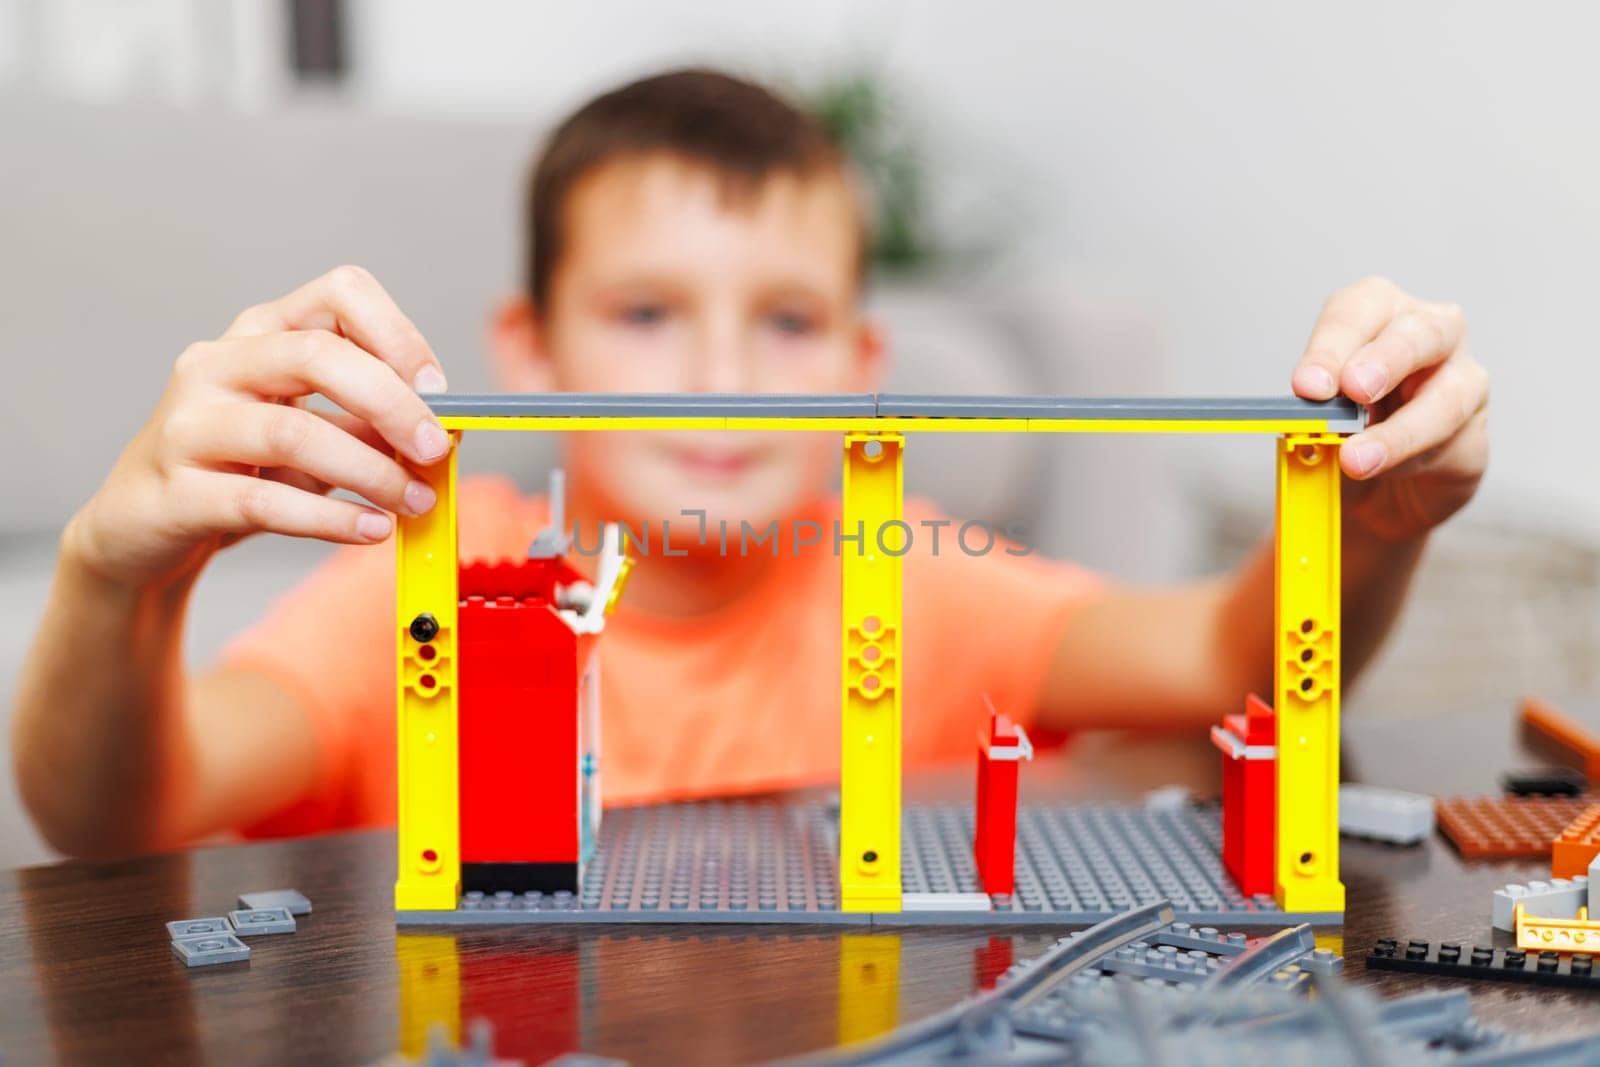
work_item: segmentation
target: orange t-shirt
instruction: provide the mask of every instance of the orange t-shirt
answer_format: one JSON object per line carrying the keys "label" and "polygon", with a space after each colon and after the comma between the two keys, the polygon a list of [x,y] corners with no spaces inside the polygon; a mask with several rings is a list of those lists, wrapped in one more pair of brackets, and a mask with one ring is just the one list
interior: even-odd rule
{"label": "orange t-shirt", "polygon": [[[757,570],[745,595],[714,615],[665,618],[631,609],[624,594],[601,639],[601,782],[608,805],[838,781],[840,757],[840,561],[831,539],[840,504],[833,497],[807,515],[822,526],[821,544],[796,550],[785,535],[778,559]],[[903,757],[906,767],[971,756],[985,696],[1023,724],[1032,721],[1054,649],[1072,612],[1101,587],[1096,575],[1070,565],[1009,552],[1004,541],[982,555],[970,555],[957,544],[958,522],[940,528],[937,556],[932,550],[932,523],[943,518],[933,506],[912,500],[904,513],[914,538],[903,560]],[[269,836],[393,823],[396,814],[394,548],[387,544],[341,549],[226,650],[225,666],[262,671],[296,694],[312,719],[323,761],[314,795],[248,832]],[[470,478],[458,488],[460,559],[521,559],[549,513],[543,497],[523,497],[505,478]],[[656,541],[637,567],[671,566]],[[974,553],[983,547],[984,534],[974,528],[966,543]],[[729,530],[731,566],[738,566],[737,531]],[[597,534],[586,526],[579,534],[588,547]],[[752,545],[749,554],[771,553],[770,545]],[[674,523],[672,540],[681,546],[684,535]]]}

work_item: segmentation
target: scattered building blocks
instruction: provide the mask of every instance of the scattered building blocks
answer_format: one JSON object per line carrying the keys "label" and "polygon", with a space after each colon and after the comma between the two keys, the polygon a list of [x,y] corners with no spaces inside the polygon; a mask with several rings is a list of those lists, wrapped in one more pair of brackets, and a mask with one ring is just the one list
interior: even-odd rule
{"label": "scattered building blocks", "polygon": [[1136,1065],[1265,1063],[1378,1065],[1415,1059],[1433,1064],[1469,1063],[1476,1067],[1568,1067],[1592,1063],[1596,1039],[1588,1036],[1535,1046],[1477,1022],[1466,990],[1380,1000],[1365,992],[1346,988],[1329,966],[1313,973],[1300,966],[1313,939],[1306,928],[1283,930],[1225,961],[1151,952],[1163,917],[1145,907],[1062,940],[1037,959],[1015,965],[995,987],[947,1010],[869,1040],[785,1063],[815,1067],[903,1067],[932,1064],[996,1067],[1067,1063],[1087,1067]]}
{"label": "scattered building blocks", "polygon": [[1466,859],[1535,859],[1551,855],[1553,841],[1572,821],[1593,803],[1585,798],[1484,796],[1476,797],[1438,798],[1435,803],[1436,820],[1440,830]]}
{"label": "scattered building blocks", "polygon": [[1557,878],[1549,882],[1535,881],[1525,884],[1510,884],[1494,893],[1492,907],[1492,925],[1497,929],[1512,933],[1515,929],[1516,908],[1520,905],[1539,915],[1567,918],[1575,917],[1579,909],[1587,903],[1591,889],[1586,876],[1573,879]]}
{"label": "scattered building blocks", "polygon": [[1339,788],[1339,826],[1342,834],[1373,839],[1393,844],[1414,845],[1431,836],[1435,825],[1433,797],[1375,786],[1344,783]]}
{"label": "scattered building blocks", "polygon": [[1600,737],[1542,698],[1530,694],[1522,699],[1519,709],[1524,738],[1534,747],[1544,750],[1583,771],[1589,781],[1600,782]]}
{"label": "scattered building blocks", "polygon": [[1436,946],[1425,940],[1403,941],[1391,938],[1377,941],[1366,960],[1368,969],[1399,971],[1446,977],[1496,980],[1595,990],[1600,990],[1600,974],[1595,973],[1593,956],[1584,952],[1568,956],[1554,951],[1528,952],[1519,948],[1496,949],[1492,946],[1464,946],[1454,942],[1442,942]]}
{"label": "scattered building blocks", "polygon": [[1600,854],[1591,861],[1587,876],[1589,891],[1588,907],[1590,915],[1600,915]]}
{"label": "scattered building blocks", "polygon": [[1541,952],[1551,951],[1592,954],[1600,948],[1600,921],[1590,919],[1587,906],[1580,906],[1575,916],[1563,918],[1530,914],[1520,902],[1514,907],[1517,948]]}
{"label": "scattered building blocks", "polygon": [[1600,854],[1600,805],[1595,805],[1582,812],[1560,831],[1552,843],[1552,875],[1558,877],[1577,877],[1586,874],[1591,864]]}
{"label": "scattered building blocks", "polygon": [[1245,893],[1262,894],[1273,892],[1275,863],[1276,769],[1275,723],[1273,709],[1254,694],[1247,696],[1244,714],[1226,716],[1222,725],[1211,727],[1212,743],[1223,752],[1222,851],[1223,863]]}
{"label": "scattered building blocks", "polygon": [[248,961],[251,949],[233,933],[210,933],[174,938],[171,943],[174,954],[188,967],[197,967]]}
{"label": "scattered building blocks", "polygon": [[[1281,908],[1326,916],[1343,912],[1344,891],[1338,875],[1337,797],[1340,660],[1340,490],[1337,451],[1345,437],[1364,428],[1366,411],[1343,398],[1325,403],[1274,399],[1076,399],[1055,397],[924,397],[889,394],[832,396],[546,394],[511,396],[427,396],[443,428],[457,438],[464,429],[593,431],[686,429],[844,432],[844,522],[895,519],[901,510],[903,432],[1268,433],[1278,435],[1274,704],[1297,738],[1275,780],[1273,891]],[[456,675],[459,589],[455,495],[457,449],[425,471],[439,501],[426,516],[398,516],[396,536],[398,870],[394,895],[398,914],[447,915],[463,894],[484,870],[464,868],[466,845],[482,819],[495,835],[495,810],[463,797],[481,746],[461,754],[460,696],[472,692]],[[841,707],[843,809],[835,868],[843,910],[868,913],[899,910],[902,890],[899,744],[901,619],[898,558],[880,553],[870,566],[851,566],[846,554],[843,587],[844,680]]]}
{"label": "scattered building blocks", "polygon": [[292,915],[301,916],[312,914],[312,904],[302,893],[293,889],[280,889],[241,894],[238,899],[239,908],[253,910],[279,908],[286,908]]}
{"label": "scattered building blocks", "polygon": [[1033,758],[1033,748],[1023,729],[996,710],[985,695],[987,720],[978,735],[976,808],[974,850],[984,893],[1010,895],[1014,888],[1014,873],[1019,762]]}
{"label": "scattered building blocks", "polygon": [[172,921],[165,925],[170,939],[211,934],[232,934],[233,928],[227,917],[211,917],[205,918]]}
{"label": "scattered building blocks", "polygon": [[1587,789],[1587,778],[1581,771],[1565,768],[1554,767],[1510,772],[1501,776],[1502,788],[1509,794],[1521,796],[1578,796]]}
{"label": "scattered building blocks", "polygon": [[[609,811],[581,893],[466,893],[455,910],[400,912],[400,924],[593,923],[765,923],[1006,926],[1093,922],[1143,903],[1169,897],[1183,921],[1233,930],[1303,921],[1339,922],[1339,913],[1285,913],[1270,897],[1242,894],[1220,861],[1220,816],[1214,805],[1167,812],[1136,806],[1028,806],[1019,810],[1014,893],[993,896],[988,910],[855,913],[840,910],[834,845],[839,814],[824,801],[742,798]],[[960,894],[963,902],[982,892],[972,847],[975,814],[969,804],[906,808],[904,815],[904,891],[916,901],[928,894]]]}
{"label": "scattered building blocks", "polygon": [[293,933],[296,929],[296,920],[286,907],[254,910],[237,910],[230,913],[230,919],[237,935],[243,937],[271,934]]}

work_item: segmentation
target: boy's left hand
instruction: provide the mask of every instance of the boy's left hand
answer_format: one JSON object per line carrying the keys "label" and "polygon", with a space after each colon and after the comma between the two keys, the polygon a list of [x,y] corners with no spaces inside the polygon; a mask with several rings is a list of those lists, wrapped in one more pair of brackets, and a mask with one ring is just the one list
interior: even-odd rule
{"label": "boy's left hand", "polygon": [[1466,348],[1464,319],[1459,305],[1421,301],[1384,278],[1369,278],[1334,293],[1326,303],[1291,380],[1295,394],[1308,399],[1328,400],[1340,393],[1372,408],[1372,424],[1363,432],[1347,439],[1340,450],[1341,469],[1352,479],[1346,495],[1348,515],[1385,540],[1398,541],[1419,537],[1465,505],[1474,493],[1488,462],[1488,374]]}

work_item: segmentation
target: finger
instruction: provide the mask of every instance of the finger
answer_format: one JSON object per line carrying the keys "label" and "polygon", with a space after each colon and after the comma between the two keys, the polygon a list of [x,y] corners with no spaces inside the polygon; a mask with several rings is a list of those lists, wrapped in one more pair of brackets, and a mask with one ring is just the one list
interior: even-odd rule
{"label": "finger", "polygon": [[1346,362],[1357,349],[1374,338],[1394,314],[1399,294],[1393,283],[1381,278],[1369,278],[1334,293],[1325,304],[1292,377],[1292,387],[1297,395],[1312,400],[1327,400],[1337,395],[1341,373]]}
{"label": "finger", "polygon": [[288,468],[260,468],[256,477],[280,483],[316,495],[326,495],[336,487],[301,472]]}
{"label": "finger", "polygon": [[1397,314],[1373,340],[1357,349],[1343,368],[1339,383],[1343,392],[1360,403],[1374,404],[1413,373],[1443,361],[1460,346],[1464,333],[1464,317],[1458,305],[1416,305]]}
{"label": "finger", "polygon": [[[393,451],[372,426],[364,420],[345,412],[311,409],[304,409],[314,416],[324,420],[383,455],[390,456]],[[265,467],[259,468],[258,476],[272,480],[320,495],[328,493],[336,487],[292,468]]]}
{"label": "finger", "polygon": [[319,482],[351,491],[388,510],[415,516],[430,510],[435,501],[434,491],[396,460],[355,439],[330,422],[298,407],[247,402],[220,410],[216,417],[179,423],[180,431],[187,439],[178,444],[182,452],[203,463],[241,464],[256,468],[282,468],[303,473]]}
{"label": "finger", "polygon": [[350,501],[316,495],[280,483],[246,475],[191,470],[191,497],[203,503],[189,518],[198,528],[195,533],[219,531],[240,536],[256,532],[269,532],[350,544],[370,544],[385,540],[393,529],[393,519],[382,512]]}
{"label": "finger", "polygon": [[1439,446],[1423,452],[1409,460],[1392,468],[1389,472],[1389,477],[1440,476],[1453,480],[1480,477],[1487,466],[1489,455],[1489,436],[1487,431],[1489,411],[1487,405],[1473,415],[1458,433]]}
{"label": "finger", "polygon": [[1488,403],[1488,377],[1482,367],[1466,355],[1448,361],[1418,387],[1411,399],[1386,419],[1344,442],[1340,450],[1341,466],[1350,477],[1363,480],[1385,473],[1436,447],[1461,431]]}
{"label": "finger", "polygon": [[379,432],[367,420],[343,411],[308,409],[311,414],[328,422],[342,431],[383,454],[392,454],[392,449]]}
{"label": "finger", "polygon": [[447,386],[441,365],[421,333],[371,274],[357,266],[340,266],[278,300],[248,308],[233,323],[223,337],[257,336],[288,331],[319,329],[340,334],[392,367],[405,383],[422,393],[444,392]]}
{"label": "finger", "polygon": [[431,464],[448,452],[450,439],[425,402],[386,365],[374,360],[347,339],[319,329],[222,341],[201,348],[198,373],[215,382],[264,397],[298,396],[316,392],[374,427],[390,447],[422,464]]}

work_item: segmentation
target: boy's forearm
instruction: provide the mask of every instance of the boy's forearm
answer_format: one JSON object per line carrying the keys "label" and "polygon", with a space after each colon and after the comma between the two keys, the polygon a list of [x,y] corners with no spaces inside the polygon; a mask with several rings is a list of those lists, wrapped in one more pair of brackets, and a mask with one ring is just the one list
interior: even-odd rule
{"label": "boy's forearm", "polygon": [[[1342,684],[1351,684],[1376,654],[1397,619],[1426,542],[1426,535],[1397,542],[1384,541],[1350,520],[1345,521],[1341,547],[1342,606],[1341,613]],[[1241,694],[1246,688],[1272,700],[1275,555],[1270,539],[1236,572],[1227,601],[1217,616],[1216,642],[1222,679],[1228,682],[1230,693]]]}
{"label": "boy's forearm", "polygon": [[156,587],[131,588],[106,579],[87,566],[74,550],[71,525],[63,538],[49,605],[24,671],[14,721],[13,755],[20,792],[45,837],[57,848],[76,855],[107,856],[165,847],[182,838],[180,805],[189,781],[181,652],[183,621],[195,572]]}
{"label": "boy's forearm", "polygon": [[[1269,540],[1229,576],[1162,589],[1115,588],[1080,610],[1064,634],[1048,676],[1041,716],[1043,724],[1062,730],[1114,727],[1197,728],[1238,707],[1247,691],[1272,699],[1275,557]],[[1342,678],[1350,683],[1371,659],[1396,620],[1427,538],[1388,543],[1347,522],[1343,545]]]}

